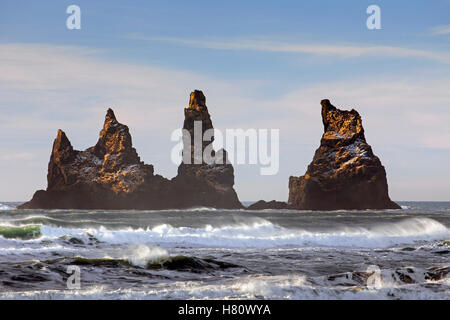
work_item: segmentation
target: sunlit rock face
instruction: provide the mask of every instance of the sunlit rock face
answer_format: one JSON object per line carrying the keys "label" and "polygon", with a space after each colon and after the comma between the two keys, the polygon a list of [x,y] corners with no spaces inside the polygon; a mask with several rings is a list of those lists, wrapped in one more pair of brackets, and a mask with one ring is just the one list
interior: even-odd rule
{"label": "sunlit rock face", "polygon": [[300,177],[289,177],[289,203],[293,208],[312,210],[367,209],[400,209],[398,205],[391,201],[388,194],[388,188],[385,169],[366,141],[360,115],[356,110],[346,111],[338,109],[332,105],[329,100],[322,100],[322,119],[324,127],[324,133],[322,137],[320,146],[317,150],[311,163],[308,167],[306,174]]}
{"label": "sunlit rock face", "polygon": [[[159,175],[155,175],[153,166],[142,163],[132,144],[132,138],[128,127],[118,122],[112,109],[108,109],[103,127],[96,145],[84,151],[75,151],[64,132],[60,129],[54,142],[48,167],[47,190],[40,190],[35,193],[32,200],[19,207],[25,209],[39,208],[49,209],[164,209],[203,206],[222,208],[240,208],[241,205],[233,188],[234,181],[233,166],[225,164],[180,164],[178,176],[171,180],[166,179]],[[193,131],[194,120],[200,120],[206,129],[213,129],[203,93],[196,91],[191,94],[190,106],[185,110],[185,129]]]}

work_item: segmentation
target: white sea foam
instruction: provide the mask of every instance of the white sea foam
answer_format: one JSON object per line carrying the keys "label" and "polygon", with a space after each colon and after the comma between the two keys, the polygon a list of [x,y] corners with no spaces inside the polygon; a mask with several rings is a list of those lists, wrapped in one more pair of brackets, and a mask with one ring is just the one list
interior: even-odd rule
{"label": "white sea foam", "polygon": [[78,253],[83,252],[88,250],[81,248],[77,248],[55,244],[46,246],[42,246],[34,247],[29,244],[27,247],[16,246],[12,245],[8,246],[4,245],[0,240],[0,256],[8,256],[15,255],[19,256],[28,255],[37,255],[41,254],[57,252],[61,253],[65,252],[66,253]]}
{"label": "white sea foam", "polygon": [[14,209],[14,208],[5,204],[0,203],[0,210],[10,210]]}
{"label": "white sea foam", "polygon": [[0,292],[0,299],[138,299],[262,299],[344,299],[348,300],[359,299],[413,299],[418,300],[433,299],[449,299],[449,295],[444,292],[435,292],[421,283],[402,286],[398,288],[389,286],[370,290],[363,287],[355,287],[359,290],[350,290],[345,286],[334,286],[324,287],[315,285],[302,275],[279,275],[275,276],[247,276],[213,282],[177,281],[169,283],[165,282],[154,284],[150,287],[143,286],[132,288],[111,288],[107,285],[92,286],[81,290],[41,290],[21,292]]}
{"label": "white sea foam", "polygon": [[144,244],[177,245],[231,248],[259,248],[316,246],[321,247],[352,247],[373,248],[393,246],[399,244],[413,243],[420,240],[438,240],[447,239],[450,234],[448,229],[440,223],[432,219],[426,218],[412,218],[394,223],[383,223],[369,229],[352,227],[336,229],[331,231],[315,232],[299,229],[288,229],[262,219],[250,223],[219,227],[208,225],[202,228],[181,227],[177,228],[167,224],[162,224],[150,229],[134,229],[130,228],[119,230],[113,230],[102,227],[98,228],[74,229],[46,226],[40,227],[44,239],[60,237],[66,235],[82,238],[89,234],[103,242],[114,244]]}

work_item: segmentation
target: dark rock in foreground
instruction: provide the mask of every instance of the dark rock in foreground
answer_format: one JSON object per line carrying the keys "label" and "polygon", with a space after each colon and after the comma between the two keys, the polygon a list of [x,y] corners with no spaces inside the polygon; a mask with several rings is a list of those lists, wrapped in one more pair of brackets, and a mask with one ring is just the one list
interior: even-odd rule
{"label": "dark rock in foreground", "polygon": [[[203,206],[222,208],[242,208],[233,187],[234,181],[233,169],[232,165],[180,164],[178,176],[171,180],[166,179],[159,175],[155,175],[153,166],[142,163],[132,144],[132,139],[127,126],[118,122],[113,112],[110,108],[106,114],[104,126],[96,145],[84,151],[74,150],[65,133],[60,130],[54,142],[47,175],[48,185],[47,190],[40,190],[35,193],[32,200],[22,205],[18,209],[164,209]],[[185,128],[189,129],[194,120],[199,120],[212,129],[212,125],[202,92],[197,91],[191,94],[190,108],[185,109]],[[203,100],[198,102],[196,98],[201,96]]]}
{"label": "dark rock in foreground", "polygon": [[321,144],[315,155],[304,176],[298,177],[289,177],[289,204],[297,209],[310,210],[368,209],[401,209],[398,205],[389,199],[388,188],[385,169],[366,141],[360,115],[356,110],[346,111],[340,110],[330,104],[329,100],[322,100],[322,118],[324,126],[324,133],[321,140]]}
{"label": "dark rock in foreground", "polygon": [[290,209],[291,207],[285,202],[276,201],[274,200],[267,202],[263,200],[257,201],[259,202],[254,203],[247,208],[247,210],[255,210],[274,209]]}

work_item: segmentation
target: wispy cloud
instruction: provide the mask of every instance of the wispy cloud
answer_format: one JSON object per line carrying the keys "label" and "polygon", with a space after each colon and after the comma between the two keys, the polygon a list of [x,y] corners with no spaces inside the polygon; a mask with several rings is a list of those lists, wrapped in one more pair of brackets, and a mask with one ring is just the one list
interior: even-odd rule
{"label": "wispy cloud", "polygon": [[443,35],[450,34],[450,25],[441,25],[443,26],[438,26],[434,27],[431,29],[431,33],[435,35]]}
{"label": "wispy cloud", "polygon": [[10,161],[25,160],[29,160],[33,159],[33,154],[26,152],[20,152],[22,153],[18,153],[2,154],[0,156],[0,161]]}
{"label": "wispy cloud", "polygon": [[304,44],[258,39],[192,39],[168,37],[149,37],[137,34],[130,34],[125,37],[129,39],[148,41],[156,41],[191,47],[219,50],[256,51],[307,54],[319,56],[334,56],[344,58],[364,57],[409,58],[424,59],[447,64],[450,64],[450,53],[393,46],[349,45],[328,45]]}

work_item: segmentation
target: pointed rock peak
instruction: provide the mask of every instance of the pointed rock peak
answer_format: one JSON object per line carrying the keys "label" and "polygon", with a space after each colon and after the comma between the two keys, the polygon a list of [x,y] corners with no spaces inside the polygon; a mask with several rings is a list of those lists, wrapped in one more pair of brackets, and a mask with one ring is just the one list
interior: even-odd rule
{"label": "pointed rock peak", "polygon": [[108,121],[117,121],[116,117],[115,116],[114,111],[110,108],[108,108],[107,113],[105,118],[105,122]]}
{"label": "pointed rock peak", "polygon": [[322,119],[324,126],[324,132],[335,132],[345,136],[358,134],[357,135],[364,139],[364,130],[362,126],[362,121],[360,116],[358,112],[353,109],[350,111],[345,110],[341,110],[332,105],[328,99],[321,100],[322,112]]}
{"label": "pointed rock peak", "polygon": [[67,148],[67,147],[72,148],[71,144],[65,133],[65,132],[60,129],[59,128],[57,135],[57,136],[54,142],[54,146],[53,150],[54,152],[57,151]]}
{"label": "pointed rock peak", "polygon": [[102,165],[107,167],[107,169],[114,170],[125,165],[133,163],[133,164],[140,163],[140,160],[135,149],[133,148],[131,135],[127,126],[118,122],[112,109],[108,109],[106,114],[104,126],[100,133],[99,139],[92,152],[100,159],[105,159],[105,155],[113,155],[113,157],[109,157],[107,163]]}
{"label": "pointed rock peak", "polygon": [[195,109],[199,111],[204,109],[208,109],[206,107],[206,99],[202,91],[198,90],[196,90],[190,94],[189,108],[187,109]]}
{"label": "pointed rock peak", "polygon": [[59,129],[56,139],[54,141],[53,146],[50,163],[49,164],[49,169],[53,165],[59,163],[65,163],[72,160],[75,157],[76,153],[66,135],[63,131]]}
{"label": "pointed rock peak", "polygon": [[105,118],[104,124],[102,129],[100,132],[100,138],[99,142],[104,137],[109,134],[113,134],[114,132],[121,131],[119,130],[123,127],[127,127],[118,122],[115,115],[113,110],[110,108],[108,108]]}

